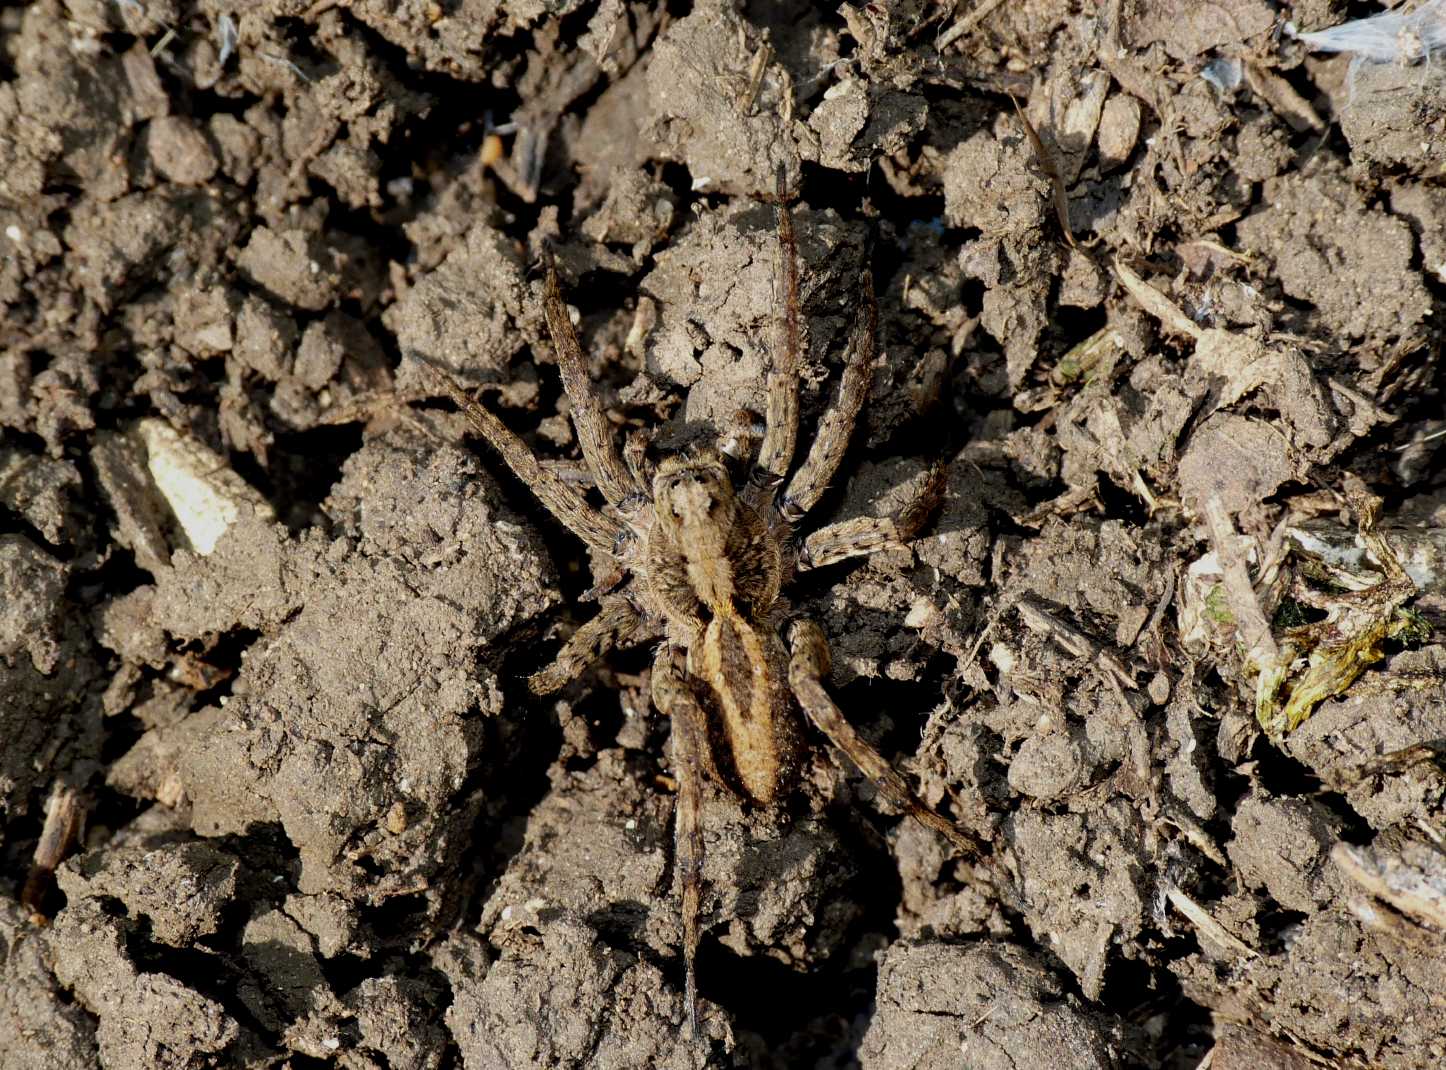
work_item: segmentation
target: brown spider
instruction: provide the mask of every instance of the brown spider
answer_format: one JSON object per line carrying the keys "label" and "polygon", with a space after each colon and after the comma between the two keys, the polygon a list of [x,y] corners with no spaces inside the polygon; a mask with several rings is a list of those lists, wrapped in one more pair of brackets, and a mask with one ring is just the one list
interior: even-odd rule
{"label": "brown spider", "polygon": [[637,438],[620,454],[600,403],[589,387],[583,354],[563,300],[552,255],[546,251],[544,312],[581,449],[608,506],[597,510],[573,487],[543,465],[520,438],[440,371],[427,368],[480,434],[547,508],[612,568],[599,584],[601,610],[568,639],[552,663],[528,680],[534,694],[554,692],[611,649],[661,639],[651,675],[652,702],[672,720],[672,758],[676,772],[675,861],[681,892],[687,1030],[697,1036],[695,957],[698,945],[704,843],[701,830],[702,782],[706,776],[736,795],[766,808],[793,788],[803,741],[798,709],[855,763],[882,794],[923,824],[938,831],[973,859],[984,852],[980,841],[922,803],[899,774],[845,719],[823,686],[831,664],[828,646],[818,624],[793,615],[779,595],[793,574],[909,540],[928,517],[942,490],[938,469],[917,499],[893,517],[855,519],[822,527],[798,542],[793,526],[818,502],[838,468],[865,396],[875,349],[877,313],[870,274],[863,272],[860,309],[837,396],[823,417],[803,463],[788,477],[797,439],[799,320],[797,255],[791,216],[780,191],[777,210],[778,282],[782,300],[768,381],[765,424],[751,478],[735,486],[728,462],[749,452],[746,429],[715,446],[669,456],[649,471]]}

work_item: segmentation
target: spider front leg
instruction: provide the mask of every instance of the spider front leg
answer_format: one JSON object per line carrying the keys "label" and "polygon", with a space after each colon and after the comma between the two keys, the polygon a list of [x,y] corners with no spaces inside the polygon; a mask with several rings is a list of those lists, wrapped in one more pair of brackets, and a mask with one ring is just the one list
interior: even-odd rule
{"label": "spider front leg", "polygon": [[446,395],[450,396],[475,430],[499,453],[506,464],[552,514],[597,553],[607,558],[616,557],[625,530],[621,522],[592,508],[581,494],[541,463],[522,439],[509,429],[491,412],[472,398],[451,377],[429,364],[419,362]]}
{"label": "spider front leg", "polygon": [[778,180],[777,227],[778,246],[777,279],[777,298],[780,304],[767,379],[766,426],[756,465],[772,489],[782,483],[792,462],[796,447],[798,416],[798,368],[800,337],[799,274],[796,243],[791,216],[785,198],[784,180],[781,174]]}
{"label": "spider front leg", "polygon": [[871,273],[865,269],[861,283],[862,306],[851,336],[844,369],[835,398],[821,420],[807,457],[791,478],[783,495],[780,511],[788,521],[795,522],[813,508],[826,490],[845,454],[859,412],[868,392],[869,378],[875,358],[878,318]]}
{"label": "spider front leg", "polygon": [[548,330],[553,342],[563,386],[571,405],[571,418],[584,456],[605,499],[615,507],[647,487],[634,482],[633,475],[619,453],[612,428],[590,382],[582,349],[562,295],[553,254],[549,248],[544,248],[545,285],[543,307]]}
{"label": "spider front leg", "polygon": [[691,1039],[698,1035],[696,972],[695,962],[699,941],[704,844],[701,825],[703,776],[708,753],[706,717],[692,690],[685,667],[686,657],[682,651],[666,646],[659,651],[653,667],[651,686],[654,705],[671,720],[673,768],[678,783],[675,816],[675,862],[681,894],[685,984],[684,1005],[687,1035]]}
{"label": "spider front leg", "polygon": [[886,548],[905,544],[917,534],[942,502],[947,470],[941,465],[935,465],[930,471],[924,486],[902,509],[889,517],[860,517],[825,526],[807,536],[799,550],[798,567],[800,571],[821,567],[852,557],[869,555]]}
{"label": "spider front leg", "polygon": [[634,430],[627,435],[624,442],[624,461],[638,486],[644,489],[644,493],[650,494],[656,466],[648,456],[649,436],[640,430]]}
{"label": "spider front leg", "polygon": [[848,722],[826,691],[823,682],[830,669],[830,656],[824,633],[815,622],[800,619],[793,622],[789,629],[790,660],[789,681],[800,706],[818,729],[855,764],[883,795],[923,825],[940,833],[972,860],[984,857],[988,850],[982,841],[924,804],[900,775]]}
{"label": "spider front leg", "polygon": [[602,598],[598,614],[580,626],[564,644],[552,663],[528,679],[529,690],[538,695],[547,695],[559,689],[614,648],[632,645],[647,638],[640,616],[626,598],[619,596]]}

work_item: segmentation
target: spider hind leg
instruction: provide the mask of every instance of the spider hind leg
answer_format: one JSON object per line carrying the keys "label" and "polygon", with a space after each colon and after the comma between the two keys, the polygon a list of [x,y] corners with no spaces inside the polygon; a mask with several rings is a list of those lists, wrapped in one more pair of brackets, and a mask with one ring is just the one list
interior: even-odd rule
{"label": "spider hind leg", "polygon": [[900,774],[847,721],[824,687],[823,680],[829,670],[829,651],[822,631],[815,622],[799,619],[789,627],[790,660],[789,681],[794,693],[809,720],[837,747],[842,750],[883,795],[921,824],[941,834],[971,859],[983,858],[987,849],[982,841],[923,803]]}
{"label": "spider hind leg", "polygon": [[699,943],[704,842],[702,832],[702,784],[708,751],[706,717],[691,688],[682,652],[667,646],[660,650],[654,664],[651,687],[654,705],[671,719],[673,765],[678,784],[675,812],[675,865],[681,896],[685,978],[684,1001],[685,1027],[688,1038],[698,1038],[696,958]]}

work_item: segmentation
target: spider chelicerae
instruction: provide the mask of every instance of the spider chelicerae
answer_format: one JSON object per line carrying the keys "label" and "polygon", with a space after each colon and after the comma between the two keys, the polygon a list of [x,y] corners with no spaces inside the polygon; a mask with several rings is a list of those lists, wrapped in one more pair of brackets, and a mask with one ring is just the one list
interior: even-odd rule
{"label": "spider chelicerae", "polygon": [[831,657],[821,628],[789,610],[780,593],[794,574],[907,542],[928,519],[942,492],[941,470],[935,468],[923,492],[894,516],[858,518],[824,526],[800,539],[796,525],[818,502],[839,468],[865,396],[875,354],[878,315],[870,273],[862,273],[859,310],[838,389],[801,464],[793,468],[798,435],[799,276],[792,216],[781,187],[777,198],[778,306],[761,442],[743,413],[718,445],[691,449],[650,465],[643,440],[635,436],[621,449],[588,379],[583,352],[563,299],[552,254],[544,250],[544,312],[580,447],[606,505],[596,509],[577,488],[540,462],[524,441],[440,370],[427,369],[479,433],[548,510],[583,541],[608,570],[598,581],[599,611],[567,640],[552,663],[528,679],[537,695],[556,691],[614,648],[658,641],[651,677],[651,700],[670,719],[672,758],[677,785],[674,861],[681,895],[686,1029],[697,1037],[696,954],[699,940],[704,842],[701,828],[705,777],[756,806],[771,807],[795,786],[803,743],[802,714],[855,763],[885,797],[975,859],[985,851],[981,841],[923,804],[896,770],[847,722],[825,688]]}

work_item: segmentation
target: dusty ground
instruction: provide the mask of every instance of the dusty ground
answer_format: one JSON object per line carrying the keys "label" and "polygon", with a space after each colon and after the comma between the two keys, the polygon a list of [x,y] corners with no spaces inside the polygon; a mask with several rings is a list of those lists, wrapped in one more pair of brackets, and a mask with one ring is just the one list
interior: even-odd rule
{"label": "dusty ground", "polygon": [[[1446,731],[1444,622],[1441,318],[1446,290],[1446,77],[1441,68],[1310,53],[1294,35],[1375,10],[1328,0],[823,5],[605,0],[432,3],[40,0],[0,9],[0,1068],[689,1066],[994,1067],[1425,1067],[1446,1059],[1442,744]],[[760,400],[772,315],[773,211],[759,200],[781,170],[796,191],[807,342],[802,408],[809,427],[831,393],[865,264],[877,279],[883,356],[829,519],[884,509],[931,460],[949,462],[948,501],[915,546],[808,577],[794,599],[831,637],[840,705],[936,805],[991,843],[1003,893],[981,895],[946,842],[878,807],[868,783],[822,748],[785,814],[754,814],[712,797],[701,975],[707,1041],[683,1044],[666,723],[648,709],[645,652],[617,655],[545,703],[520,684],[590,611],[587,555],[430,393],[411,357],[447,366],[564,472],[581,473],[539,306],[538,249],[552,239],[609,412],[666,451]],[[46,814],[72,797],[87,816],[79,847],[21,904]],[[1381,497],[1385,551],[1360,554],[1366,490]],[[1293,731],[1256,726],[1288,705],[1313,715]],[[1411,582],[1387,584],[1396,553]]]}

